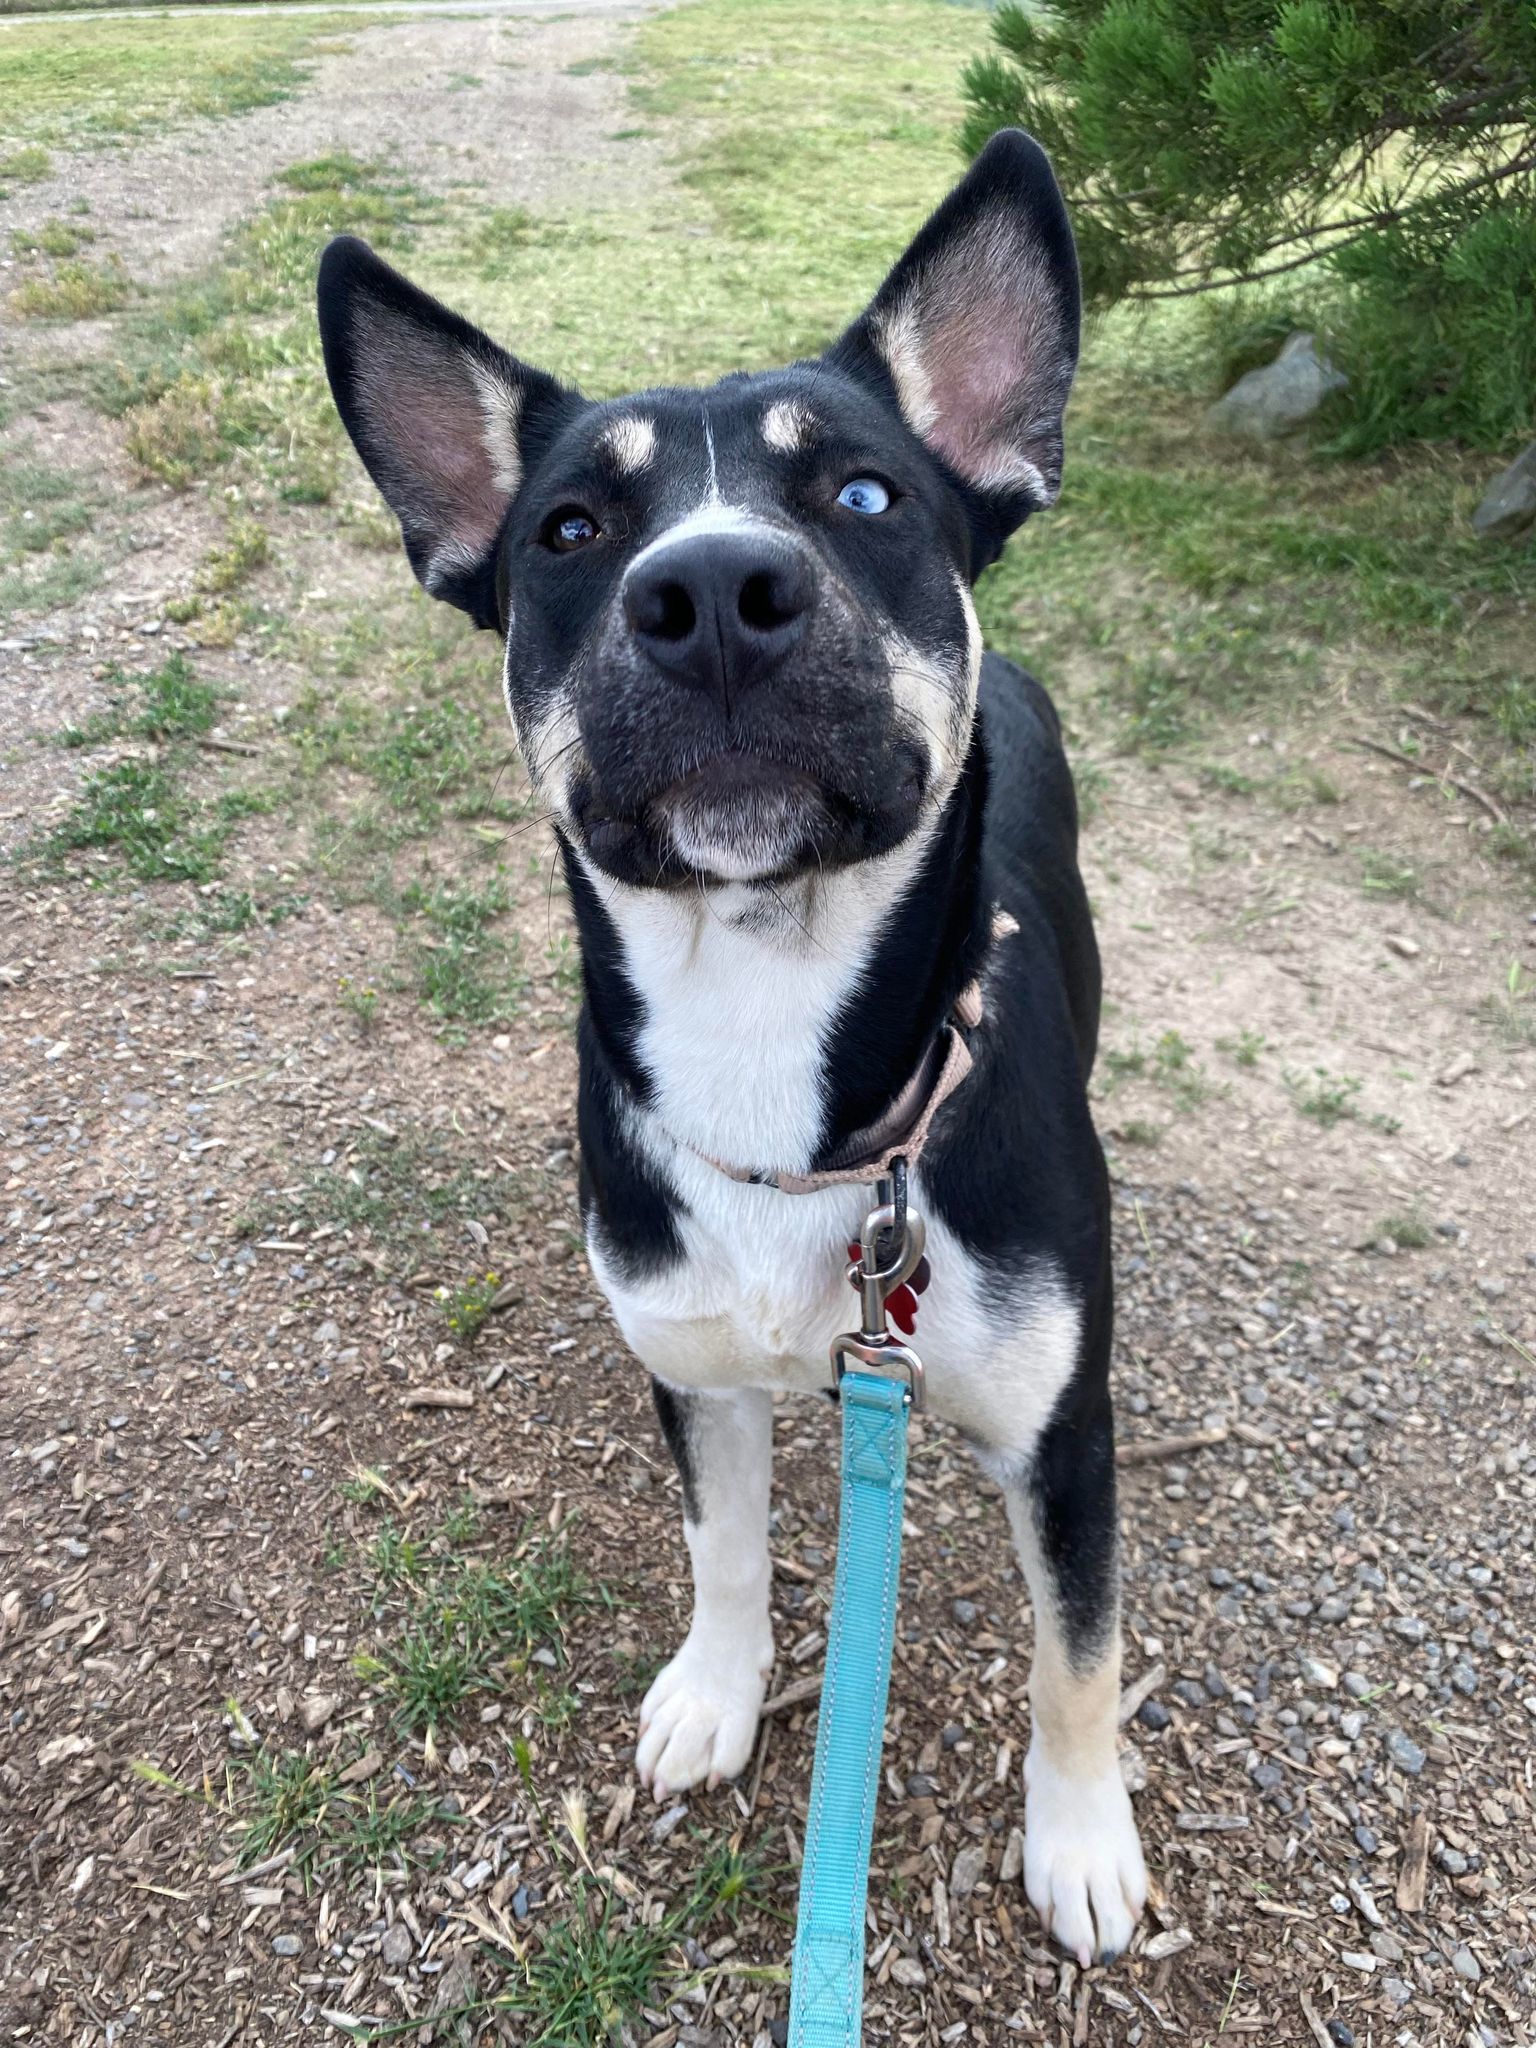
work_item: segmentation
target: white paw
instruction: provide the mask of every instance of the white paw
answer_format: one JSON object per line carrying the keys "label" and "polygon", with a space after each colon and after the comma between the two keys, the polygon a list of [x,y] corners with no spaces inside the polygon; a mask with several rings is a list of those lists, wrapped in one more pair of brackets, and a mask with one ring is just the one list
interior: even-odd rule
{"label": "white paw", "polygon": [[772,1660],[771,1638],[756,1646],[723,1648],[690,1634],[678,1654],[655,1679],[641,1707],[636,1764],[639,1778],[660,1802],[705,1780],[710,1787],[741,1772],[751,1755]]}
{"label": "white paw", "polygon": [[1027,1894],[1049,1934],[1086,1968],[1094,1961],[1107,1962],[1125,1950],[1146,1901],[1146,1872],[1130,1801],[1117,1767],[1089,1780],[1069,1777],[1053,1769],[1032,1745],[1027,1757],[1024,1874]]}

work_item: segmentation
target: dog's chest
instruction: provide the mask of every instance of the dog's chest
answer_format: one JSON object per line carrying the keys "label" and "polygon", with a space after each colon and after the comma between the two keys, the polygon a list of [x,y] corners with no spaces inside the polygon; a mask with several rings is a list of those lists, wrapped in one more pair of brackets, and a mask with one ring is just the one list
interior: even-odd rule
{"label": "dog's chest", "polygon": [[[676,1220],[683,1256],[649,1277],[628,1281],[605,1254],[599,1230],[588,1243],[593,1266],[629,1347],[653,1373],[675,1385],[703,1390],[755,1386],[781,1391],[817,1391],[829,1386],[831,1339],[857,1326],[859,1304],[847,1277],[847,1251],[872,1203],[871,1189],[855,1185],[796,1195],[731,1182],[701,1160],[673,1153],[669,1173],[682,1201]],[[926,1216],[932,1280],[921,1301],[914,1345],[926,1368],[931,1406],[981,1442],[1024,1450],[1036,1439],[1076,1367],[1083,1308],[1045,1261],[1000,1283],[932,1211],[917,1171],[909,1199]]]}

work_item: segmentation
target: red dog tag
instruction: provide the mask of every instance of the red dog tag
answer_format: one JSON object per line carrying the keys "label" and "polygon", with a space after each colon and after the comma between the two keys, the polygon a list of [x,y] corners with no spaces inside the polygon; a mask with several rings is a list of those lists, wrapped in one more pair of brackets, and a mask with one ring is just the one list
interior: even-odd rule
{"label": "red dog tag", "polygon": [[[885,1305],[890,1319],[905,1337],[914,1333],[919,1303],[917,1297],[927,1290],[931,1276],[929,1263],[925,1255],[920,1258],[910,1278],[896,1287],[887,1295]],[[853,1268],[849,1275],[850,1283],[857,1293],[860,1285],[858,1274],[862,1253],[860,1243],[854,1242],[847,1247]]]}

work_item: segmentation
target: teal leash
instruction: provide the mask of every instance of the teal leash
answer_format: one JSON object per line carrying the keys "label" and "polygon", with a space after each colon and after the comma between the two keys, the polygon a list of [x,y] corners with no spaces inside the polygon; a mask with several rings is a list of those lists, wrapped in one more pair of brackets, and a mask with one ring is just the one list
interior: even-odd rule
{"label": "teal leash", "polygon": [[[838,1550],[801,1878],[792,1972],[789,2048],[858,2048],[861,2041],[867,1886],[898,1598],[910,1410],[922,1406],[922,1367],[915,1355],[887,1327],[886,1300],[919,1265],[923,1244],[922,1222],[905,1204],[905,1170],[899,1161],[892,1179],[877,1183],[877,1206],[861,1232],[860,1259],[850,1274],[861,1290],[861,1329],[834,1341],[831,1360],[842,1403],[842,1460]],[[895,1251],[880,1259],[880,1240],[895,1236]]]}

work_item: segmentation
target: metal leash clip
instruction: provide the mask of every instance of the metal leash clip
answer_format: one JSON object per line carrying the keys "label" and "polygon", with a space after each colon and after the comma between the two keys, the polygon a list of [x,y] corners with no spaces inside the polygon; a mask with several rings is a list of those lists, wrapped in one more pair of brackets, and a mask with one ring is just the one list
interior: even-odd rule
{"label": "metal leash clip", "polygon": [[889,1328],[887,1298],[916,1272],[925,1250],[925,1229],[921,1216],[906,1204],[906,1161],[896,1159],[891,1172],[875,1182],[877,1206],[866,1216],[860,1235],[859,1258],[850,1265],[849,1276],[859,1287],[861,1310],[861,1329],[835,1337],[830,1348],[833,1387],[838,1387],[849,1366],[887,1376],[903,1375],[907,1378],[911,1410],[921,1413],[925,1405],[924,1369],[916,1353]]}

